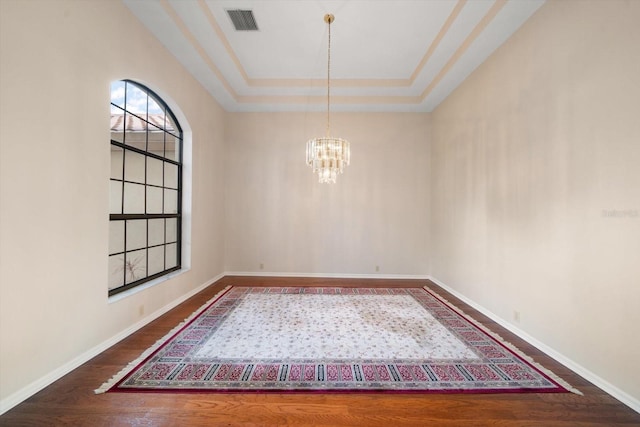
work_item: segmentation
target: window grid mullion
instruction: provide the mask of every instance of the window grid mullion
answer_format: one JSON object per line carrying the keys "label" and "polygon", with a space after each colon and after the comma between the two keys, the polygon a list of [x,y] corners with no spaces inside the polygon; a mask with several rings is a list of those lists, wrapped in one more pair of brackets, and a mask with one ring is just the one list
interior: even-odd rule
{"label": "window grid mullion", "polygon": [[[122,148],[126,150],[132,151],[145,156],[150,157],[169,163],[173,164],[180,167],[180,162],[162,156],[157,154],[140,149],[130,145],[127,145],[121,142],[115,140],[111,140],[111,144],[118,147]],[[179,139],[180,143],[183,140]]]}
{"label": "window grid mullion", "polygon": [[123,259],[123,285],[127,284],[126,278],[127,268],[127,225],[128,221],[124,220],[124,237],[123,242],[124,246]]}

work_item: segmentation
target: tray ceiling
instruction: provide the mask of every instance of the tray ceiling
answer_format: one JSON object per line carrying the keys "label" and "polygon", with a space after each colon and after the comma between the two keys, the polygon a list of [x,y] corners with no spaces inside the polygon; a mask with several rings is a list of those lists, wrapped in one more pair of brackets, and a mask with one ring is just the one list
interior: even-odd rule
{"label": "tray ceiling", "polygon": [[[335,21],[331,27],[331,111],[431,111],[540,7],[544,0],[288,0],[123,0],[131,11],[191,73],[227,111],[326,111],[327,41],[327,25],[323,19],[325,13],[334,13]],[[252,10],[258,31],[236,31],[227,10]]]}

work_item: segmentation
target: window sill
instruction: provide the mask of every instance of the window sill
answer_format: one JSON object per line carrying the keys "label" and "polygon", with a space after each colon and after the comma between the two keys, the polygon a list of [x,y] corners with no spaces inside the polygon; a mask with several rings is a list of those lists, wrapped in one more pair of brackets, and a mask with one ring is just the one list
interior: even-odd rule
{"label": "window sill", "polygon": [[145,283],[123,292],[121,292],[108,298],[108,304],[114,303],[128,297],[171,279],[176,277],[189,271],[189,268],[182,268],[182,269],[172,272],[164,276],[155,279]]}

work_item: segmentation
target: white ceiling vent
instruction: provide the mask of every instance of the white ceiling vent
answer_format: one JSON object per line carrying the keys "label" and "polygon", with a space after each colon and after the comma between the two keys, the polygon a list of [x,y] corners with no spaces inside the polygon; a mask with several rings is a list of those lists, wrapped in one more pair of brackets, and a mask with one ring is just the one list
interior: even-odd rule
{"label": "white ceiling vent", "polygon": [[226,10],[234,26],[237,31],[258,31],[258,27],[252,12],[251,10],[244,10],[237,9],[233,10]]}

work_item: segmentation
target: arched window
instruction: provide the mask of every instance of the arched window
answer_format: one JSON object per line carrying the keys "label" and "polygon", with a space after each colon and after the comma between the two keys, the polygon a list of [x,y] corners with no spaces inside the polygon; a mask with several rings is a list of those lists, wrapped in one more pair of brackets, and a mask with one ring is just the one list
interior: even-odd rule
{"label": "arched window", "polygon": [[182,190],[182,165],[183,143],[182,130],[174,115],[164,102],[148,88],[138,83],[126,80],[111,83],[111,126],[110,149],[111,157],[110,202],[109,273],[109,296],[132,288],[181,268]]}

